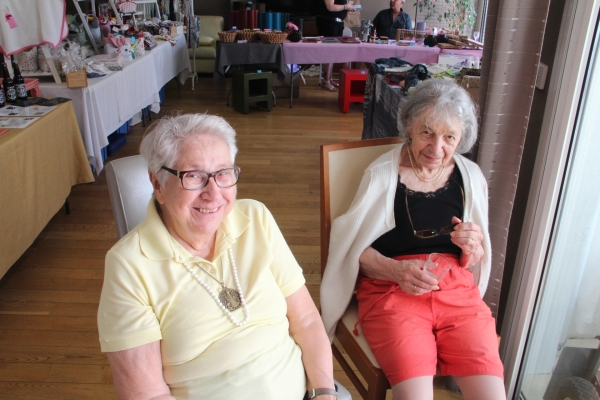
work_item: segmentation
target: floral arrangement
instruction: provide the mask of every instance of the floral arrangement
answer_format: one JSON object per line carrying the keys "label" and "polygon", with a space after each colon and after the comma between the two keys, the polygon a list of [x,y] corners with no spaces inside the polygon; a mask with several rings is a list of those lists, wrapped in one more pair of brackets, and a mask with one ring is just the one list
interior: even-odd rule
{"label": "floral arrangement", "polygon": [[[432,21],[436,18],[439,23],[443,23],[451,30],[458,30],[463,31],[467,28],[472,28],[475,23],[476,17],[476,12],[473,4],[473,0],[415,0],[414,6],[416,7],[418,13],[425,13],[423,21]],[[445,11],[439,11],[440,9],[445,7]],[[436,4],[440,6],[436,10]],[[415,16],[415,21],[418,19]]]}
{"label": "floral arrangement", "polygon": [[298,31],[299,29],[296,25],[291,22],[288,22],[286,25],[286,29],[291,32],[294,31]]}

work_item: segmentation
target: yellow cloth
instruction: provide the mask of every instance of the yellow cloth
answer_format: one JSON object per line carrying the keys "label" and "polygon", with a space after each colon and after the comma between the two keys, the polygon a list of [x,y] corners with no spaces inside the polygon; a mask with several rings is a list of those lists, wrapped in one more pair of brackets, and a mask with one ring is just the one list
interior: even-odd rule
{"label": "yellow cloth", "polygon": [[24,129],[12,129],[0,136],[0,187],[2,191],[0,198],[0,278],[27,249],[55,214],[60,210],[75,184],[93,182],[94,178],[87,158],[73,106],[71,102],[59,104],[56,109],[41,118]]}
{"label": "yellow cloth", "polygon": [[[275,399],[301,399],[306,389],[300,349],[290,336],[285,298],[300,289],[305,282],[301,270],[270,213],[263,204],[252,200],[239,200],[217,231],[214,262],[190,255],[168,232],[159,216],[153,199],[149,204],[147,218],[113,247],[107,255],[104,281],[98,314],[99,333],[102,351],[111,352],[127,349],[162,339],[161,347],[164,377],[174,396],[181,399],[223,399],[246,398]],[[199,284],[182,264],[198,263],[230,288],[235,288],[228,252],[228,247],[232,247],[242,291],[251,317],[245,326],[237,327],[230,321],[204,287]],[[218,293],[222,286],[199,268],[194,266],[201,279]],[[231,312],[238,322],[244,319],[243,308]]]}

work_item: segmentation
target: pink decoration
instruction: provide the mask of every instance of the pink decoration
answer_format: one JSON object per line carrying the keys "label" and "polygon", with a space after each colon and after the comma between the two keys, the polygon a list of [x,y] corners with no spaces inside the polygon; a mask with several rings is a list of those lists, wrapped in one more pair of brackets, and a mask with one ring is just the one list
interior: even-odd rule
{"label": "pink decoration", "polygon": [[10,12],[6,12],[5,15],[5,19],[11,29],[15,29],[18,26],[13,16]]}

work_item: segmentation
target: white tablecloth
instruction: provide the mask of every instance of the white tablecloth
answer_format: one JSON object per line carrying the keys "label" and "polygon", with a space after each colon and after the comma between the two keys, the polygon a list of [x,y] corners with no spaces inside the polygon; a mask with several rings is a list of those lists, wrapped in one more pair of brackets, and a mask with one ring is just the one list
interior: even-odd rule
{"label": "white tablecloth", "polygon": [[[101,150],[108,145],[107,137],[144,108],[150,105],[153,112],[160,112],[159,97],[158,93],[162,86],[178,75],[181,82],[185,82],[190,72],[190,64],[184,38],[181,34],[175,47],[163,41],[154,49],[125,66],[123,70],[100,78],[88,79],[88,88],[68,89],[66,83],[57,84],[53,82],[40,82],[41,95],[48,98],[64,97],[73,99],[73,103],[89,162],[99,174],[103,167]],[[182,55],[185,54],[185,61]]]}

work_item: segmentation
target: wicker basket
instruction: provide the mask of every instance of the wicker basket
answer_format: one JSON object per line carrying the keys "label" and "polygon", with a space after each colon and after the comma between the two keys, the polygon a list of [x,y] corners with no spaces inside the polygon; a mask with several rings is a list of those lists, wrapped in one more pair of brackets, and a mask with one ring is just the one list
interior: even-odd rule
{"label": "wicker basket", "polygon": [[237,32],[222,31],[217,33],[221,42],[228,43],[232,43],[236,40]]}
{"label": "wicker basket", "polygon": [[249,30],[239,30],[241,31],[237,31],[237,40],[245,40],[248,42],[254,42],[258,41],[259,37],[258,36],[258,32]]}
{"label": "wicker basket", "polygon": [[284,32],[261,32],[259,35],[262,42],[268,44],[280,44],[284,42],[287,37],[288,33]]}

